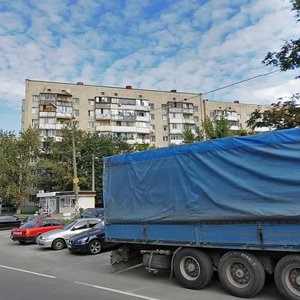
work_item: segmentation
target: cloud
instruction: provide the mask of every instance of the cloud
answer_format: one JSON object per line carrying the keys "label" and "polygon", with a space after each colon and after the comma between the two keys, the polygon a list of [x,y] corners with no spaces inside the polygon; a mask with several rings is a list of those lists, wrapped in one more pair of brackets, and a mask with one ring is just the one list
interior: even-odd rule
{"label": "cloud", "polygon": [[[130,84],[138,88],[170,90],[175,89],[182,91],[202,93],[261,73],[265,73],[273,69],[265,67],[261,62],[268,51],[279,49],[283,42],[299,36],[299,25],[293,15],[289,1],[273,0],[271,6],[269,0],[211,0],[207,1],[191,0],[140,1],[136,0],[97,1],[93,0],[13,1],[5,0],[0,10],[0,81],[0,102],[7,107],[20,107],[24,92],[25,78],[69,82],[83,81],[91,84],[121,86]],[[255,80],[207,95],[208,99],[229,101],[238,100],[251,103],[269,103],[284,95],[290,95],[297,90],[297,81],[293,79],[296,72],[286,72],[266,77],[262,80]]]}

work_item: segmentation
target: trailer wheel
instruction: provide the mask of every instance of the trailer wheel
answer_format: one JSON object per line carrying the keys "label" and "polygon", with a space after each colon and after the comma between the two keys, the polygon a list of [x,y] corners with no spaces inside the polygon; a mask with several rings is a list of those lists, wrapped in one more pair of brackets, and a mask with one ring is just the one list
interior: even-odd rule
{"label": "trailer wheel", "polygon": [[300,300],[300,255],[288,255],[280,259],[275,268],[274,275],[276,285],[279,291],[282,295],[288,299],[295,300]]}
{"label": "trailer wheel", "polygon": [[176,277],[178,281],[183,287],[191,289],[199,289],[203,288],[209,284],[212,278],[213,274],[213,266],[212,262],[210,258],[206,253],[202,251],[197,249],[193,249],[185,248],[176,253],[174,259],[174,272]]}
{"label": "trailer wheel", "polygon": [[253,297],[259,293],[262,289],[264,285],[265,281],[265,273],[264,269],[260,260],[253,255],[248,253],[242,252],[230,251],[223,255],[223,256],[220,260],[218,267],[218,272],[220,281],[225,290],[226,290],[231,294],[235,296],[245,298],[249,298]]}

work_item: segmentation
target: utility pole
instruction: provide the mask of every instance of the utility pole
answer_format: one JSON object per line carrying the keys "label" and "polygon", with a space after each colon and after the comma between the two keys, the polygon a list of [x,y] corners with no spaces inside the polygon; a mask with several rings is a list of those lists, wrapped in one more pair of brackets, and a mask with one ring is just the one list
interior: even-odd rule
{"label": "utility pole", "polygon": [[51,102],[50,105],[51,105],[57,109],[55,110],[57,110],[66,116],[72,123],[72,144],[73,162],[73,190],[75,198],[75,207],[79,206],[78,205],[78,186],[79,180],[77,176],[77,167],[76,156],[75,137],[75,131],[76,127],[75,126],[75,122],[74,120],[75,118],[73,114],[70,118],[66,113],[59,109],[57,105]]}
{"label": "utility pole", "polygon": [[95,191],[95,156],[96,155],[92,154],[92,191]]}

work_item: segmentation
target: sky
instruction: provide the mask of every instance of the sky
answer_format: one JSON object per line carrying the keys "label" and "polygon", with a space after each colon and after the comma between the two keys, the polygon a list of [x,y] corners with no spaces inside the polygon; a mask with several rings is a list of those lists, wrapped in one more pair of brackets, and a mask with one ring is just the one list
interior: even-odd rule
{"label": "sky", "polygon": [[[80,81],[86,84],[122,87],[130,85],[135,88],[161,90],[172,90],[199,93],[204,93],[257,75],[275,71],[276,67],[266,66],[261,63],[268,51],[278,51],[284,41],[299,38],[300,26],[297,22],[288,0],[119,0],[0,0],[0,130],[19,132],[21,128],[21,104],[25,94],[25,79],[76,83]],[[299,91],[300,79],[296,80],[296,71],[275,73],[212,93],[208,93],[204,97],[209,100],[232,102],[238,100],[243,103],[271,104],[281,97],[287,97]]]}

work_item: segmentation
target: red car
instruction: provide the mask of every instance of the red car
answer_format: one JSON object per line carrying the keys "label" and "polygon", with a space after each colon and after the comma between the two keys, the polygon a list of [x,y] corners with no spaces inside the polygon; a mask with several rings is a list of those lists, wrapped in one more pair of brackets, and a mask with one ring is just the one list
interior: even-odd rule
{"label": "red car", "polygon": [[53,230],[61,228],[65,227],[64,226],[60,221],[53,218],[43,218],[39,219],[35,219],[27,222],[22,225],[21,227],[17,228],[13,228],[11,231],[11,236],[10,236],[13,241],[17,241],[21,244],[25,244],[27,242],[36,242],[36,241],[40,234]]}

